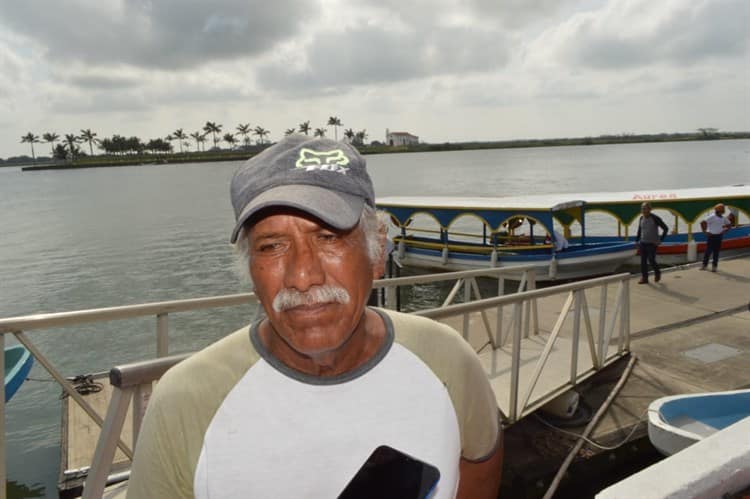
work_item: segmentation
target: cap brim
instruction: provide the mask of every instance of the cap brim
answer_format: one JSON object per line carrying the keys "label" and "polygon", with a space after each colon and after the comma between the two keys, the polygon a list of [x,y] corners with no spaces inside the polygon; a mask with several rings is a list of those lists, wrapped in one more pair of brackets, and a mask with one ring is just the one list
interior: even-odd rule
{"label": "cap brim", "polygon": [[357,225],[364,205],[364,199],[358,196],[348,194],[317,186],[296,184],[280,186],[268,190],[255,197],[242,211],[239,216],[231,236],[231,243],[235,243],[242,226],[254,215],[266,208],[280,206],[294,208],[309,214],[319,219],[328,225],[340,230],[347,230]]}

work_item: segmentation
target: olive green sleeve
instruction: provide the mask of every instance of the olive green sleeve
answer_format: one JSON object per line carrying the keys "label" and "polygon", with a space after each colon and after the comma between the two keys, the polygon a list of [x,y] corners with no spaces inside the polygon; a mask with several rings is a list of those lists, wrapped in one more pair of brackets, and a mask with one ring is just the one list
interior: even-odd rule
{"label": "olive green sleeve", "polygon": [[158,382],[147,407],[135,451],[128,488],[128,498],[135,499],[166,498],[193,498],[194,474],[201,451],[205,432],[221,403],[237,382],[259,358],[249,339],[249,329],[245,327],[188,358],[168,371]]}
{"label": "olive green sleeve", "polygon": [[499,418],[499,411],[495,395],[478,357],[469,344],[451,327],[426,318],[384,310],[393,322],[396,341],[410,350],[420,358],[446,386],[455,410],[460,430],[462,447],[462,458],[473,461],[481,461],[489,457],[495,452],[500,433]]}

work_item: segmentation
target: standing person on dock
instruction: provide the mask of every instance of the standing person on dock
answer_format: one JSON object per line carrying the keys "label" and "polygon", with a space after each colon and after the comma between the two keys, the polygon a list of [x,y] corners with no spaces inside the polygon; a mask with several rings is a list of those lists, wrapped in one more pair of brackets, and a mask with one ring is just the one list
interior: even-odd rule
{"label": "standing person on dock", "polygon": [[[496,399],[475,351],[454,329],[425,318],[365,306],[375,277],[382,276],[385,240],[364,158],[349,144],[293,134],[247,161],[231,179],[231,196],[236,222],[230,239],[250,277],[265,316],[177,364],[159,380],[148,406],[136,446],[128,492],[128,498],[336,498],[376,448],[386,444],[437,468],[441,474],[432,498],[497,498],[503,457],[503,442]],[[411,477],[419,483],[422,471]]]}
{"label": "standing person on dock", "polygon": [[[640,251],[641,271],[642,276],[639,284],[648,284],[648,264],[650,263],[654,271],[654,278],[655,282],[659,282],[661,278],[661,273],[656,260],[656,256],[657,248],[666,236],[668,232],[668,227],[660,217],[652,213],[651,203],[645,202],[641,204],[641,211],[642,215],[640,218],[635,242]],[[661,227],[662,233],[659,237],[659,230]]]}
{"label": "standing person on dock", "polygon": [[716,272],[718,264],[719,254],[724,233],[730,229],[733,223],[733,216],[731,213],[728,217],[724,217],[725,209],[724,204],[720,203],[714,206],[714,212],[701,221],[700,225],[703,233],[707,235],[706,249],[704,253],[701,270],[706,270],[710,258],[712,255],[712,266],[711,271]]}

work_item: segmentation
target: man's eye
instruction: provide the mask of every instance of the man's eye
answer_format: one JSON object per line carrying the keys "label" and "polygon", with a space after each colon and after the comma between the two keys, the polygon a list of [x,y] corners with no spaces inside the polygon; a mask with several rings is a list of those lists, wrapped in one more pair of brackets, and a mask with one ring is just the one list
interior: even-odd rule
{"label": "man's eye", "polygon": [[338,236],[336,234],[330,233],[322,233],[318,235],[319,240],[323,241],[324,242],[334,242],[338,240]]}
{"label": "man's eye", "polygon": [[276,251],[280,249],[282,245],[279,243],[265,243],[260,245],[257,249],[258,252],[262,253],[266,253]]}

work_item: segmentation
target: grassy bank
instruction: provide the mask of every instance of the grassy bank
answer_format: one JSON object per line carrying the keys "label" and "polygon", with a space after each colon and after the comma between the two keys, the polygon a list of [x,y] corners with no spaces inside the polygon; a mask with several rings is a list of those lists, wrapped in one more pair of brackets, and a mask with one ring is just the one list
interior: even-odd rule
{"label": "grassy bank", "polygon": [[[381,154],[441,151],[543,147],[580,146],[596,145],[711,140],[750,139],[750,132],[718,132],[710,135],[696,133],[674,134],[628,135],[549,139],[528,139],[508,141],[439,143],[422,143],[413,145],[392,147],[376,142],[369,145],[357,146],[362,154]],[[219,151],[184,153],[154,154],[145,153],[141,154],[110,156],[101,155],[93,156],[83,156],[70,161],[51,162],[46,158],[33,163],[29,157],[26,162],[1,162],[0,166],[22,166],[24,171],[31,170],[70,169],[140,165],[235,161],[244,161],[268,146],[254,146],[241,151]]]}

